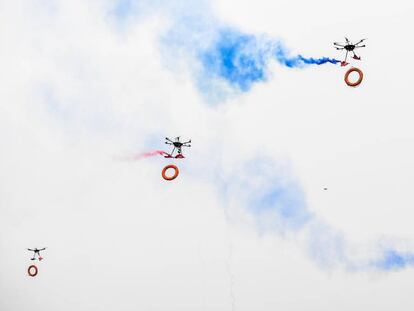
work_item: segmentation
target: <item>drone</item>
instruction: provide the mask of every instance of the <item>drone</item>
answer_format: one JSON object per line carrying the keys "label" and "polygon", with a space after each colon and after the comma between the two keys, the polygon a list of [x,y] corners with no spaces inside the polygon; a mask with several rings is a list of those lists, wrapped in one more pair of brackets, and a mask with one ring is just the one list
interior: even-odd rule
{"label": "drone", "polygon": [[165,155],[165,158],[173,158],[175,150],[177,150],[177,156],[176,154],[175,158],[184,158],[183,154],[182,153],[182,147],[191,147],[191,138],[189,141],[185,142],[181,142],[180,140],[180,136],[178,137],[176,137],[174,141],[170,139],[167,136],[165,139],[165,144],[174,146],[173,147],[173,149],[170,154]]}
{"label": "drone", "polygon": [[40,251],[43,251],[47,248],[38,249],[36,248],[32,249],[28,248],[27,250],[34,252],[33,257],[32,256],[31,260],[36,260],[36,255],[38,256],[38,260],[40,261],[44,258],[40,255]]}
{"label": "drone", "polygon": [[341,61],[341,66],[345,66],[348,65],[347,60],[348,53],[351,52],[353,53],[353,59],[360,60],[361,58],[355,54],[355,49],[364,47],[367,45],[359,45],[366,39],[362,39],[359,41],[355,43],[350,42],[348,38],[345,37],[346,43],[342,44],[343,43],[334,42],[334,45],[337,50],[346,50],[345,60]]}

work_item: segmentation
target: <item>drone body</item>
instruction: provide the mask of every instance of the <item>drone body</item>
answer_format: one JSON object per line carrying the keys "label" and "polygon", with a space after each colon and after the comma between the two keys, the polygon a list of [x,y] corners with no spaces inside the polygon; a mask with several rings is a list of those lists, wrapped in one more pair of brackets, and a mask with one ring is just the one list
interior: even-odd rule
{"label": "drone body", "polygon": [[347,61],[348,53],[351,52],[353,53],[353,59],[360,60],[361,58],[355,54],[355,49],[365,47],[365,45],[361,45],[362,42],[367,39],[362,39],[359,41],[355,43],[350,42],[348,38],[345,37],[346,42],[342,44],[343,43],[334,42],[334,45],[337,50],[344,50],[346,51],[345,58],[342,62],[341,60],[341,66],[345,66],[348,64]]}
{"label": "drone body", "polygon": [[27,250],[34,252],[32,257],[31,260],[36,260],[36,256],[39,261],[40,261],[44,258],[40,255],[40,251],[44,251],[46,248],[39,249],[37,248],[32,249],[28,248]]}
{"label": "drone body", "polygon": [[[169,158],[174,158],[172,157],[179,158],[184,158],[183,154],[182,153],[182,147],[191,147],[191,138],[189,141],[185,142],[181,142],[180,140],[180,136],[178,137],[176,137],[174,141],[170,139],[167,136],[165,139],[165,144],[172,145],[173,147],[173,149],[170,154],[168,154],[164,157]],[[177,149],[177,154],[178,155],[174,156],[174,153]]]}

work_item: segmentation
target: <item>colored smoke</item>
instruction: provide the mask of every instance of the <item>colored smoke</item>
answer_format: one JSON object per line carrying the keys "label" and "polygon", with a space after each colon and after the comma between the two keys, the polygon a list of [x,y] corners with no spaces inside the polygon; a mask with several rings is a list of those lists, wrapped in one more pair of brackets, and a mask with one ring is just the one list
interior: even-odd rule
{"label": "colored smoke", "polygon": [[121,157],[121,160],[128,161],[134,161],[141,160],[146,158],[153,157],[159,155],[160,155],[164,156],[169,154],[164,151],[160,150],[155,150],[153,151],[147,152],[133,155],[129,156]]}
{"label": "colored smoke", "polygon": [[280,41],[274,40],[265,36],[257,36],[248,34],[244,34],[233,30],[225,30],[218,33],[217,37],[208,48],[200,54],[200,58],[207,75],[211,75],[225,80],[232,85],[237,87],[243,91],[248,91],[251,87],[253,83],[267,80],[267,69],[270,61],[273,60],[284,66],[291,68],[302,68],[308,65],[320,65],[328,63],[337,64],[339,61],[335,59],[326,57],[316,58],[308,58],[301,55],[291,56],[289,52]]}

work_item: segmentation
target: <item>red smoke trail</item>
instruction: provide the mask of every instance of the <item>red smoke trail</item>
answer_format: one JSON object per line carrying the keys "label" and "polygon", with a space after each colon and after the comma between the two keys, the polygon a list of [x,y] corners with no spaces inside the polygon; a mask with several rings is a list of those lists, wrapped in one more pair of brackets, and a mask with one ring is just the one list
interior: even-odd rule
{"label": "red smoke trail", "polygon": [[134,160],[139,160],[145,158],[152,157],[158,155],[167,155],[167,153],[161,150],[157,150],[153,151],[140,154],[138,154],[134,156],[133,157]]}
{"label": "red smoke trail", "polygon": [[128,156],[122,157],[122,160],[131,161],[135,161],[150,157],[157,156],[155,155],[160,155],[164,156],[169,154],[164,151],[160,150],[154,150],[156,151],[147,152],[139,154]]}

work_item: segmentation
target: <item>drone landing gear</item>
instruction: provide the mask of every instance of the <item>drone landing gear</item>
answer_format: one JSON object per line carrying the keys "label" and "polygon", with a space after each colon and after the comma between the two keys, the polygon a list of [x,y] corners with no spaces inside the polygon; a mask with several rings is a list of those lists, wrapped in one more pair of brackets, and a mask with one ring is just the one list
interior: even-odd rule
{"label": "drone landing gear", "polygon": [[168,154],[163,156],[166,158],[174,158],[179,159],[186,158],[181,154],[176,155],[178,156],[173,157],[172,155]]}
{"label": "drone landing gear", "polygon": [[345,61],[341,61],[341,66],[343,67],[348,65],[349,63]]}
{"label": "drone landing gear", "polygon": [[358,56],[356,55],[355,55],[354,54],[353,59],[360,60],[362,59]]}

